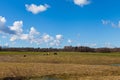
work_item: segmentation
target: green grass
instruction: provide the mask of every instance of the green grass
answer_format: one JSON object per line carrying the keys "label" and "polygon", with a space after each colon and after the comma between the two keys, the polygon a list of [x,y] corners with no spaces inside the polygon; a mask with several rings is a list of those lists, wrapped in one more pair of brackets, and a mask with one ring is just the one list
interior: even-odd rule
{"label": "green grass", "polygon": [[20,54],[18,55],[23,54],[40,54],[45,52],[12,52],[6,51],[2,51],[1,50],[0,55],[15,55]]}
{"label": "green grass", "polygon": [[[86,52],[58,52],[59,55],[82,55],[91,56],[89,55],[96,56],[111,56],[114,57],[112,56],[120,57],[120,52],[108,53],[100,53]],[[10,53],[10,55],[14,54],[12,55],[19,54],[27,54],[40,55],[47,53],[48,52],[11,52],[7,51],[9,52],[5,51],[1,51],[0,54],[1,55],[6,55],[4,54],[9,55]],[[55,52],[50,52],[48,53],[53,54]]]}
{"label": "green grass", "polygon": [[[73,52],[58,52],[58,55],[54,55],[54,52],[50,52],[50,54],[48,55],[43,55],[48,53],[46,52],[0,52],[0,62],[20,62],[25,63],[23,62],[30,63],[32,62],[37,63],[60,63],[58,64],[63,63],[76,64],[95,65],[107,65],[116,64],[120,64],[120,53],[89,53]],[[26,57],[23,56],[26,55]]]}

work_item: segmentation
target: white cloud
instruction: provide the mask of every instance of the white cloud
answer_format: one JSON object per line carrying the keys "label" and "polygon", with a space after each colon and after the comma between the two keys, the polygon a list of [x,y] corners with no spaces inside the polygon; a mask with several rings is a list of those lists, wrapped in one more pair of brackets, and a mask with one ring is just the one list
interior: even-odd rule
{"label": "white cloud", "polygon": [[[0,26],[0,31],[4,33],[3,35],[2,33],[3,37],[5,33],[5,35],[8,34],[7,36],[10,36],[7,38],[10,38],[10,41],[13,43],[17,40],[27,41],[31,43],[34,43],[38,45],[42,44],[46,44],[52,46],[60,46],[63,39],[63,35],[59,34],[54,37],[48,34],[42,34],[44,35],[40,34],[41,33],[34,28],[36,27],[31,27],[29,31],[27,32],[26,33],[23,29],[23,21],[14,21],[13,26],[9,26],[9,27],[4,26],[1,28]],[[7,20],[3,21],[5,20],[1,20],[1,22],[5,23],[6,21]]]}
{"label": "white cloud", "polygon": [[55,38],[52,38],[54,39],[50,42],[50,46],[60,46],[63,39],[63,35],[59,34],[58,35],[57,34]]}
{"label": "white cloud", "polygon": [[30,30],[29,34],[32,35],[37,34],[41,34],[33,27],[31,27]]}
{"label": "white cloud", "polygon": [[[25,34],[24,32],[23,34],[23,29],[21,28],[17,28],[21,30],[21,33],[18,29],[19,32],[13,35],[10,40],[11,41],[20,40],[18,39],[22,40],[26,40],[31,42],[31,43],[35,42],[36,44],[36,36],[40,34],[39,33],[34,27],[31,27],[29,33]],[[16,31],[16,28],[15,29]]]}
{"label": "white cloud", "polygon": [[50,42],[50,46],[60,46],[61,45],[61,41],[59,40],[55,40],[57,39],[53,40],[54,41]]}
{"label": "white cloud", "polygon": [[25,6],[27,10],[28,11],[32,12],[34,14],[38,14],[38,13],[46,11],[49,7],[50,6],[46,4],[42,5],[38,5],[38,6],[34,4],[28,5],[27,3]]}
{"label": "white cloud", "polygon": [[20,37],[21,40],[28,40],[29,38],[28,34],[21,34]]}
{"label": "white cloud", "polygon": [[16,21],[12,24],[14,25],[9,28],[17,33],[15,34],[21,34],[23,31],[22,27],[23,25],[23,21]]}
{"label": "white cloud", "polygon": [[6,22],[6,21],[5,17],[0,16],[0,26],[3,26]]}
{"label": "white cloud", "polygon": [[120,28],[120,21],[119,21],[116,23],[109,20],[101,20],[103,25],[107,25],[111,26],[115,28]]}
{"label": "white cloud", "polygon": [[59,34],[54,37],[53,37],[48,34],[43,34],[43,36],[39,36],[41,35],[39,33],[41,32],[39,32],[33,27],[31,27],[29,33],[27,34],[22,33],[20,34],[16,34],[12,36],[11,35],[10,41],[14,42],[16,40],[25,40],[30,42],[31,43],[35,43],[39,45],[42,44],[46,44],[52,46],[60,46],[61,44],[61,40],[62,42],[63,36],[60,34]]}
{"label": "white cloud", "polygon": [[110,23],[110,21],[108,20],[101,20],[102,22],[102,24],[106,25]]}
{"label": "white cloud", "polygon": [[82,7],[85,5],[91,4],[90,3],[90,1],[88,0],[74,0],[74,4],[75,4]]}
{"label": "white cloud", "polygon": [[49,36],[51,35],[45,34],[45,36],[44,34],[42,38],[44,42],[48,42],[54,39],[52,38],[54,37]]}
{"label": "white cloud", "polygon": [[58,34],[57,36],[56,34],[56,39],[59,40],[60,40],[64,37],[60,34]]}
{"label": "white cloud", "polygon": [[68,38],[68,43],[70,43],[70,45],[73,41],[69,39]]}
{"label": "white cloud", "polygon": [[40,32],[39,32],[33,27],[31,27],[29,32],[28,35],[28,41],[30,41],[30,43],[34,43],[38,44],[42,43],[41,37],[38,36],[40,36]]}
{"label": "white cloud", "polygon": [[13,35],[10,39],[10,41],[14,41],[18,39],[18,36],[17,35]]}
{"label": "white cloud", "polygon": [[21,34],[19,35],[15,34],[17,35],[12,35],[10,39],[10,41],[14,41],[13,42],[16,40],[29,40],[29,35],[27,34]]}
{"label": "white cloud", "polygon": [[114,23],[112,21],[110,25],[113,27],[117,27],[118,26]]}
{"label": "white cloud", "polygon": [[5,17],[0,16],[0,33],[1,33],[14,34],[15,34],[15,32],[9,29],[11,28],[7,27],[6,28],[5,22],[6,24],[6,20]]}

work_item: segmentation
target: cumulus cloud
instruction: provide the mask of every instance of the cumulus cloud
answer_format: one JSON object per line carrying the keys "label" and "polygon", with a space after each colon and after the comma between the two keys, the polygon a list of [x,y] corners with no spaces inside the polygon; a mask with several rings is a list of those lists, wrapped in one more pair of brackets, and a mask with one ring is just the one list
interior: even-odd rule
{"label": "cumulus cloud", "polygon": [[7,28],[5,24],[6,22],[6,21],[5,17],[0,16],[0,33],[6,33],[11,34],[15,34],[15,31],[11,30],[8,26]]}
{"label": "cumulus cloud", "polygon": [[18,21],[14,21],[13,25],[8,27],[5,26],[6,19],[3,17],[2,16],[0,22],[4,24],[3,26],[0,26],[0,32],[5,33],[3,34],[8,34],[9,37],[11,42],[13,43],[14,42],[17,40],[27,41],[31,43],[34,43],[38,45],[42,44],[46,44],[50,46],[60,46],[63,39],[63,35],[59,34],[54,36],[54,37],[48,34],[39,34],[41,33],[34,28],[36,27],[31,27],[28,32],[24,33],[25,31],[23,29],[23,21],[22,20]]}
{"label": "cumulus cloud", "polygon": [[60,46],[61,45],[61,41],[59,40],[55,40],[57,39],[53,40],[52,43],[51,41],[49,45],[52,46]]}
{"label": "cumulus cloud", "polygon": [[14,41],[18,39],[25,40],[29,39],[28,38],[28,34],[24,34],[23,31],[22,26],[23,28],[23,21],[15,21],[13,24],[13,26],[10,26],[10,30],[16,32],[11,36],[10,41]]}
{"label": "cumulus cloud", "polygon": [[70,39],[69,38],[67,42],[71,44],[73,41]]}
{"label": "cumulus cloud", "polygon": [[[22,32],[24,30],[21,28],[17,28],[21,30],[17,30],[19,31],[15,34],[13,35],[12,36],[10,40],[11,41],[20,40],[18,39],[22,40],[26,40],[32,42],[30,43],[35,42],[35,37],[40,34],[39,33],[34,27],[31,27],[29,33],[26,34]],[[16,28],[15,29],[16,31]]]}
{"label": "cumulus cloud", "polygon": [[33,27],[31,27],[30,30],[29,35],[32,35],[30,36],[37,34],[41,34]]}
{"label": "cumulus cloud", "polygon": [[59,40],[60,40],[64,37],[60,34],[58,34],[57,36],[56,34],[56,39]]}
{"label": "cumulus cloud", "polygon": [[56,38],[52,38],[54,39],[48,44],[51,46],[60,46],[62,42],[63,38],[63,35],[59,34],[54,37]]}
{"label": "cumulus cloud", "polygon": [[119,21],[116,23],[109,20],[101,20],[103,25],[108,25],[115,28],[120,28],[120,21]]}
{"label": "cumulus cloud", "polygon": [[49,7],[49,5],[48,4],[40,5],[31,4],[31,5],[26,4],[25,6],[27,11],[32,12],[34,14],[38,14],[38,13],[46,11]]}
{"label": "cumulus cloud", "polygon": [[20,34],[24,31],[22,30],[23,22],[23,21],[15,21],[13,24],[13,26],[10,26],[10,28],[11,30],[16,32],[16,34]]}
{"label": "cumulus cloud", "polygon": [[44,34],[42,38],[44,42],[48,42],[53,40],[53,37],[47,34]]}
{"label": "cumulus cloud", "polygon": [[106,25],[110,23],[110,21],[108,20],[101,20],[102,22],[102,24]]}
{"label": "cumulus cloud", "polygon": [[10,41],[14,41],[18,39],[18,36],[17,35],[13,35],[10,39]]}
{"label": "cumulus cloud", "polygon": [[55,35],[57,36],[53,37],[48,34],[46,34],[40,35],[40,31],[39,33],[34,27],[31,27],[29,33],[27,34],[22,33],[20,34],[16,34],[12,36],[11,35],[10,41],[22,40],[29,41],[31,43],[35,43],[39,45],[42,44],[46,44],[50,46],[59,46],[61,43],[63,36],[59,34],[60,35]]}
{"label": "cumulus cloud", "polygon": [[0,28],[0,32],[3,33],[11,34],[15,34],[15,31],[11,30],[9,27],[3,26],[1,27]]}
{"label": "cumulus cloud", "polygon": [[6,22],[6,21],[5,17],[0,16],[0,26],[3,26]]}
{"label": "cumulus cloud", "polygon": [[28,34],[21,34],[20,39],[23,40],[28,40],[29,38]]}
{"label": "cumulus cloud", "polygon": [[74,4],[75,4],[82,7],[85,5],[91,4],[90,3],[90,1],[88,0],[74,0]]}

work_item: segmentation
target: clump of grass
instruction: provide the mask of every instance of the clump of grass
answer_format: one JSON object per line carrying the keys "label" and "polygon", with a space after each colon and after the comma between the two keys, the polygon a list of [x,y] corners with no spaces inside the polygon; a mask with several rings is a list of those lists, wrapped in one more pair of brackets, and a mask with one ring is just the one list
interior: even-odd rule
{"label": "clump of grass", "polygon": [[24,78],[39,77],[49,75],[64,79],[72,78],[87,77],[102,76],[100,77],[105,76],[119,76],[120,74],[120,67],[111,66],[99,65],[89,65],[73,64],[61,64],[45,63],[1,63],[0,66],[0,70],[2,67],[6,67],[2,69],[0,73],[1,75],[1,72],[5,72],[6,75],[2,76],[3,77],[26,77]]}
{"label": "clump of grass", "polygon": [[32,74],[33,70],[32,68],[30,69],[25,69],[21,67],[15,66],[14,67],[10,67],[8,68],[8,72],[4,74],[4,76],[3,80],[29,80],[34,74],[33,72]]}

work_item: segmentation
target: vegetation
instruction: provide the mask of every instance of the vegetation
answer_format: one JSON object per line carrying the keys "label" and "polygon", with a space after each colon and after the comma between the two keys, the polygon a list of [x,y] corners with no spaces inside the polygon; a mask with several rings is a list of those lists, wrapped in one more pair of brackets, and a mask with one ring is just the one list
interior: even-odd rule
{"label": "vegetation", "polygon": [[0,51],[9,51],[7,52],[11,51],[14,52],[12,51],[25,52],[30,52],[28,51],[33,52],[98,52],[105,53],[116,52],[120,52],[120,48],[105,48],[107,47],[103,48],[93,48],[82,46],[74,46],[76,47],[70,46],[66,46],[63,48],[31,48],[33,47],[23,48],[24,47],[20,48],[16,48],[12,47],[14,48],[11,48],[7,47],[9,48],[5,47],[5,48],[0,47]]}
{"label": "vegetation", "polygon": [[29,79],[32,77],[37,77],[41,78],[45,76],[59,78],[63,80],[118,80],[120,77],[120,65],[119,67],[120,61],[120,53],[97,53],[87,52],[89,53],[83,52],[57,52],[56,51],[57,55],[54,54],[54,52],[49,52],[49,55],[48,52],[0,52],[0,78],[12,77],[16,77],[24,79],[25,78]]}

